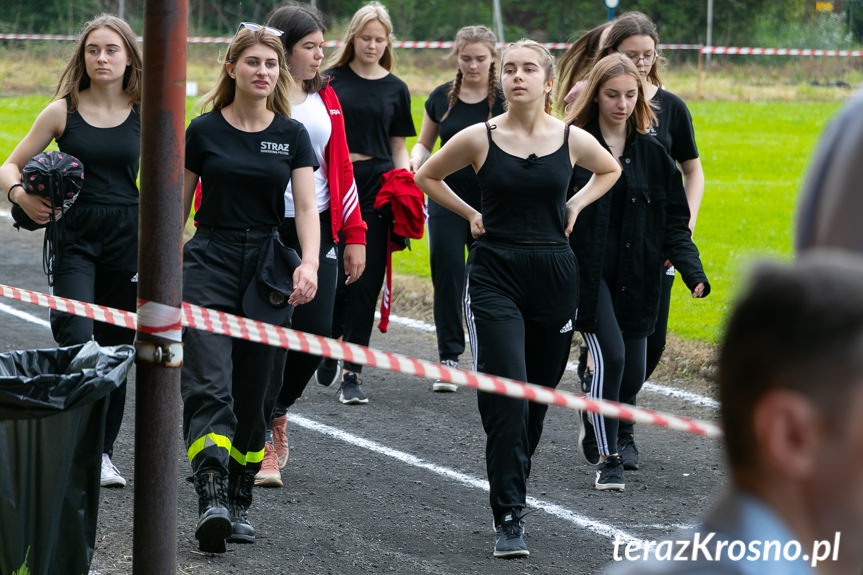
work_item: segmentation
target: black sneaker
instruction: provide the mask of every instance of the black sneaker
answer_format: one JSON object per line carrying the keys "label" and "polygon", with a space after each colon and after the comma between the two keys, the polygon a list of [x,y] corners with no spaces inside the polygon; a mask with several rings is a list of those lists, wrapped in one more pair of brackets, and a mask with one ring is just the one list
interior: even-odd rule
{"label": "black sneaker", "polygon": [[623,491],[625,487],[623,476],[623,464],[619,455],[611,455],[600,463],[596,473],[595,488],[599,490],[616,490]]}
{"label": "black sneaker", "polygon": [[493,555],[497,558],[507,558],[524,557],[529,556],[529,552],[523,539],[524,526],[524,522],[519,513],[519,510],[515,509],[505,514],[502,519],[501,523],[495,526],[496,538],[495,546]]}
{"label": "black sneaker", "polygon": [[594,370],[590,369],[586,369],[584,375],[581,379],[581,387],[584,394],[588,394],[590,393],[593,380],[594,376]]}
{"label": "black sneaker", "polygon": [[321,361],[315,373],[315,378],[318,384],[327,387],[332,386],[338,379],[340,375],[342,364],[343,361],[324,357]]}
{"label": "black sneaker", "polygon": [[579,345],[579,349],[578,362],[576,370],[577,376],[579,380],[583,380],[587,366],[587,355],[588,349],[586,345]]}
{"label": "black sneaker", "polygon": [[361,388],[361,382],[356,373],[350,372],[345,372],[340,388],[339,401],[344,404],[367,404],[369,400],[363,392]]}
{"label": "black sneaker", "polygon": [[586,412],[580,412],[580,418],[579,433],[577,442],[578,452],[582,459],[588,464],[594,466],[599,464],[600,458],[594,430]]}
{"label": "black sneaker", "polygon": [[621,459],[625,470],[639,470],[639,453],[634,441],[634,435],[629,433],[618,436],[617,440],[618,450]]}

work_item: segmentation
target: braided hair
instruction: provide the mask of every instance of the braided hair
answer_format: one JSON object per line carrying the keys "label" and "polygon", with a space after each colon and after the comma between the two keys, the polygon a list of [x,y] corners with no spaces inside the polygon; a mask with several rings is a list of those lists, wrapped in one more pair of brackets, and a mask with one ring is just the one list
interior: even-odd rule
{"label": "braided hair", "polygon": [[[488,118],[492,117],[492,110],[500,90],[497,78],[495,61],[497,56],[496,45],[497,41],[493,32],[485,26],[467,26],[462,28],[457,32],[450,56],[458,56],[466,45],[477,43],[485,45],[490,51],[492,58],[488,76]],[[448,103],[447,110],[441,118],[441,122],[446,119],[457,102],[463,79],[463,73],[459,68],[448,94]]]}

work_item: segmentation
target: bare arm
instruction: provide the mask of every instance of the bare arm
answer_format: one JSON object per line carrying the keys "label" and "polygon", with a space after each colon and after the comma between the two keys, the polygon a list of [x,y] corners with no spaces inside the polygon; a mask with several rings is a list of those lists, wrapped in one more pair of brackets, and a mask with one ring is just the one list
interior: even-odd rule
{"label": "bare arm", "polygon": [[700,158],[695,158],[681,163],[680,166],[684,179],[684,187],[689,208],[690,214],[689,228],[693,233],[696,224],[698,213],[704,194],[705,178]]}
{"label": "bare arm", "polygon": [[585,131],[571,126],[569,136],[570,156],[573,163],[594,173],[588,181],[567,203],[567,226],[565,231],[568,236],[571,231],[578,215],[584,207],[597,200],[611,188],[620,176],[622,170],[619,164],[607,150],[601,146],[595,138]]}
{"label": "bare arm", "polygon": [[456,135],[421,167],[415,176],[415,182],[429,197],[442,206],[460,215],[471,223],[471,234],[477,238],[485,233],[481,214],[460,198],[443,180],[446,176],[471,164],[476,169],[485,159],[488,149],[484,126],[480,124],[463,130]]}
{"label": "bare arm", "polygon": [[[60,137],[65,129],[66,113],[66,100],[57,100],[48,105],[37,117],[27,135],[21,140],[7,159],[0,168],[0,189],[7,193],[13,185],[21,183],[21,172],[28,161],[34,156],[41,152],[56,138]],[[9,192],[9,197],[13,202],[18,204],[33,221],[40,224],[46,224],[50,218],[50,201],[37,195],[28,194],[19,186]]]}
{"label": "bare arm", "polygon": [[424,110],[420,133],[417,141],[411,150],[410,159],[410,170],[415,173],[428,159],[438,137],[439,124],[431,119],[427,112]]}
{"label": "bare arm", "polygon": [[410,170],[410,160],[406,145],[406,137],[390,137],[390,143],[394,166],[395,169],[405,169]]}
{"label": "bare arm", "polygon": [[320,237],[320,229],[319,216],[315,200],[314,171],[312,167],[303,167],[292,170],[291,180],[292,184],[292,192],[295,208],[295,219],[298,237],[302,253],[301,265],[294,271],[293,280],[294,290],[289,299],[289,303],[293,305],[300,305],[309,302],[314,298],[317,288],[317,274],[319,263]]}

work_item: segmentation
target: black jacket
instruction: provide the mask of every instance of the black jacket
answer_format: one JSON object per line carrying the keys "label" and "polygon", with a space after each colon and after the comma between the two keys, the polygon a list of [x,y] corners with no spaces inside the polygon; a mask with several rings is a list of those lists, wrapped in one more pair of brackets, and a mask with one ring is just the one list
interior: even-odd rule
{"label": "black jacket", "polygon": [[[617,185],[626,185],[626,196],[616,263],[617,277],[615,285],[610,285],[617,322],[624,334],[634,337],[649,336],[655,328],[665,258],[669,259],[682,276],[690,290],[700,282],[705,282],[704,297],[709,293],[710,287],[688,227],[690,216],[681,175],[673,161],[656,138],[645,134],[638,133],[628,140],[621,159],[623,172]],[[578,260],[580,292],[576,329],[588,332],[595,331],[598,290],[604,267],[612,200],[610,192],[580,212],[569,240]],[[570,184],[570,196],[586,184],[592,173],[576,165]],[[585,127],[606,147],[597,123]]]}

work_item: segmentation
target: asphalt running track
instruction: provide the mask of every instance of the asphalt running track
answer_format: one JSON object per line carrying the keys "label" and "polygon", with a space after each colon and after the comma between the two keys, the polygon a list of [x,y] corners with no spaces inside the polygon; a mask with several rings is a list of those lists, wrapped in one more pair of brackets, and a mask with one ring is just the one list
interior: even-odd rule
{"label": "asphalt running track", "polygon": [[[193,534],[197,510],[193,487],[184,480],[189,469],[178,429],[175,455],[179,462],[178,573],[342,574],[369,573],[593,574],[612,560],[615,537],[661,538],[697,521],[726,480],[718,441],[642,426],[636,431],[643,461],[640,471],[626,473],[626,492],[603,493],[593,490],[593,470],[581,462],[576,452],[577,416],[568,410],[550,408],[528,487],[530,515],[525,519],[530,558],[506,561],[492,559],[493,538],[485,478],[484,439],[473,390],[461,389],[456,394],[432,394],[427,380],[367,367],[363,380],[371,402],[365,406],[341,406],[335,390],[312,383],[291,412],[289,431],[291,458],[283,472],[284,489],[256,489],[251,519],[258,532],[255,546],[231,546],[222,557],[198,553]],[[129,482],[125,490],[102,490],[96,549],[91,574],[131,573],[132,530],[134,387],[128,392],[127,413],[113,459]],[[48,285],[41,271],[42,233],[15,232],[7,214],[0,214],[0,283],[45,292]],[[45,310],[28,304],[0,299],[0,351],[53,346]],[[407,320],[391,323],[389,334],[374,333],[371,346],[430,360],[436,359],[434,336],[424,323]],[[642,406],[694,418],[715,419],[715,401],[654,383],[642,398]],[[578,392],[574,373],[569,370],[560,388]],[[469,367],[469,356],[464,356],[461,367]]]}

